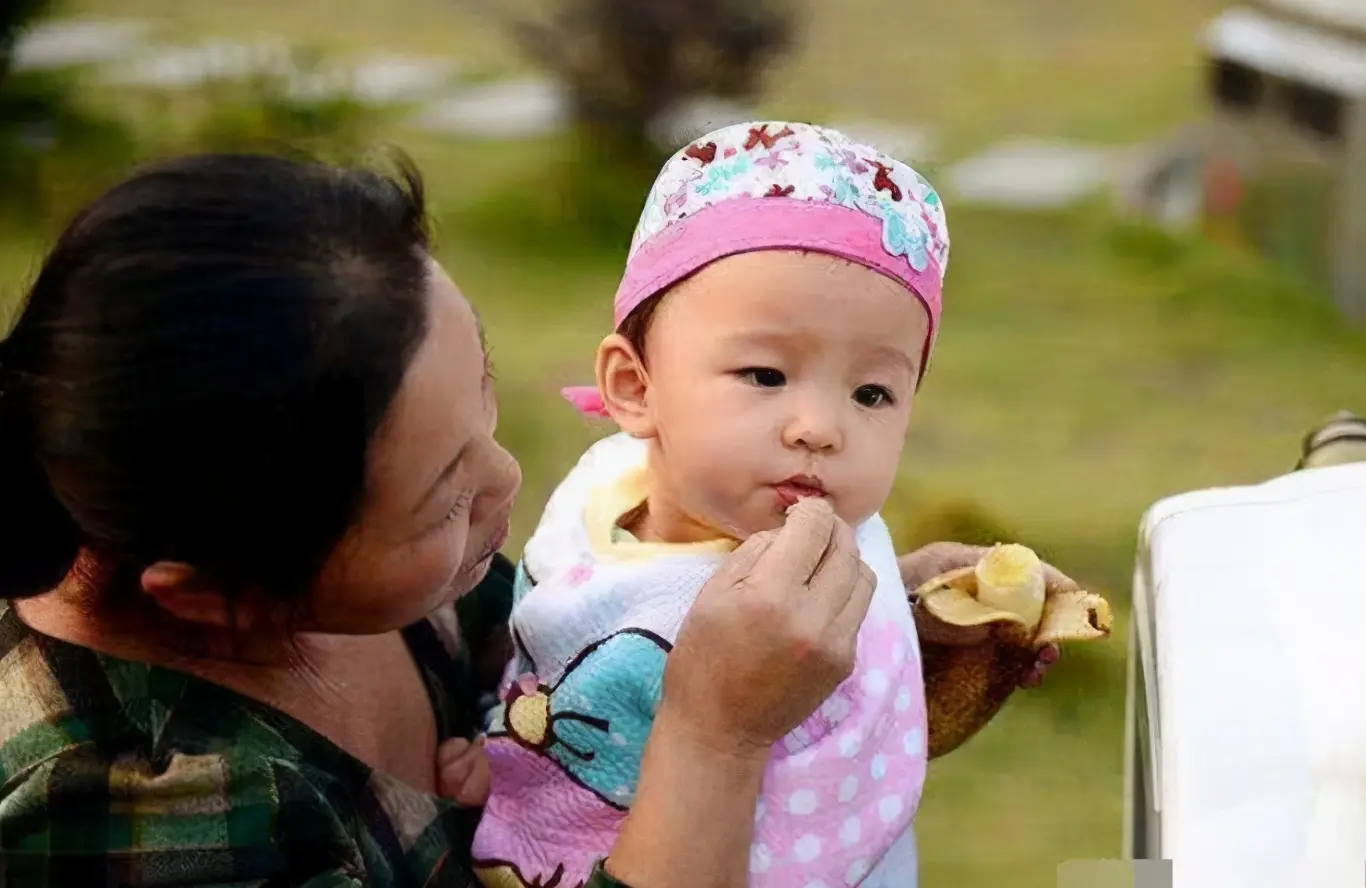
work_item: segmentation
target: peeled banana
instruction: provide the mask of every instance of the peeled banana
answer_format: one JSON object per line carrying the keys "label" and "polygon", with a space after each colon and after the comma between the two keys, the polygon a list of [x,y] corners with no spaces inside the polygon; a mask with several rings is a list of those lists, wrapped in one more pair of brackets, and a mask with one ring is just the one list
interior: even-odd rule
{"label": "peeled banana", "polygon": [[914,594],[913,609],[922,646],[929,727],[929,753],[931,758],[950,752],[972,736],[994,716],[1036,660],[1039,650],[1050,644],[1093,640],[1109,636],[1113,619],[1110,606],[1102,596],[1081,590],[1048,590],[1043,563],[1029,547],[1003,543],[990,549],[977,565],[945,573],[926,582]]}

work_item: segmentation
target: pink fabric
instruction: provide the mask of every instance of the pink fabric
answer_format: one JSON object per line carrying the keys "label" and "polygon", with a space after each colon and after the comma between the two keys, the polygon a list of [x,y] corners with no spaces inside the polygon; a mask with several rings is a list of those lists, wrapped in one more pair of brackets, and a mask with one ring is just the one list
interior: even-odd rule
{"label": "pink fabric", "polygon": [[[491,737],[486,746],[495,783],[476,836],[472,852],[476,868],[511,866],[526,885],[556,885],[571,888],[585,884],[596,859],[608,857],[627,812],[604,804],[594,793],[575,782],[553,760],[527,749],[508,737]],[[515,780],[505,777],[509,774],[517,775]]]}
{"label": "pink fabric", "polygon": [[[776,746],[765,773],[750,860],[750,888],[791,888],[804,885],[857,886],[876,868],[886,852],[909,830],[920,801],[927,768],[926,745],[927,720],[919,662],[901,624],[872,618],[861,629],[854,673],[802,725]],[[501,736],[487,742],[495,782],[472,849],[477,865],[513,864],[524,884],[582,888],[595,860],[608,855],[626,815],[577,783],[553,761]],[[889,873],[888,877],[910,885],[913,873]]]}
{"label": "pink fabric", "polygon": [[[942,308],[942,272],[932,259],[925,271],[917,271],[904,256],[889,254],[883,247],[882,222],[868,214],[837,204],[777,198],[735,198],[706,208],[672,225],[641,246],[629,264],[614,300],[614,327],[619,328],[628,315],[644,301],[721,258],[747,252],[768,249],[799,249],[825,253],[856,262],[904,284],[925,307],[929,317],[929,332],[919,366],[922,377],[928,362]],[[561,389],[561,394],[584,415],[605,418],[610,416],[596,386],[574,386]]]}
{"label": "pink fabric", "polygon": [[576,386],[562,388],[560,393],[584,415],[607,418],[611,416],[606,408],[600,392],[596,386]]}
{"label": "pink fabric", "polygon": [[883,222],[865,213],[836,203],[807,201],[788,198],[736,197],[708,207],[673,224],[642,245],[630,261],[614,301],[614,322],[617,327],[644,301],[718,259],[745,252],[768,249],[802,249],[839,256],[884,274],[906,285],[925,306],[931,321],[925,357],[941,314],[942,273],[932,259],[924,272],[915,270],[905,256],[889,254],[883,245]]}
{"label": "pink fabric", "polygon": [[[858,886],[895,842],[909,830],[919,804],[927,768],[926,745],[927,720],[919,662],[907,644],[904,628],[895,623],[868,621],[861,630],[855,672],[811,717],[782,743],[766,772],[751,855],[751,888],[781,888],[813,884]],[[896,881],[913,885],[913,874],[905,873]]]}

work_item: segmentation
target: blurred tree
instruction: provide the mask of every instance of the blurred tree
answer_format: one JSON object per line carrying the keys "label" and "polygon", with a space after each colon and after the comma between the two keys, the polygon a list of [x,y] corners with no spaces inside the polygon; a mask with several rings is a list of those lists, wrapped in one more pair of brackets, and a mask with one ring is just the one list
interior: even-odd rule
{"label": "blurred tree", "polygon": [[451,0],[468,12],[506,32],[523,52],[556,79],[568,95],[575,128],[549,161],[504,189],[497,189],[461,215],[471,236],[542,253],[570,257],[606,250],[619,260],[638,218],[645,194],[663,159],[655,128],[693,99],[708,98],[739,102],[756,97],[766,69],[794,44],[802,0]]}
{"label": "blurred tree", "polygon": [[706,96],[735,100],[751,99],[758,92],[765,68],[793,44],[796,14],[792,0],[557,0],[540,15],[517,15],[501,4],[497,11],[522,51],[561,80],[569,93],[576,121],[598,149],[617,159],[644,161],[651,167],[657,159],[649,137],[650,124],[662,114],[693,97]]}
{"label": "blurred tree", "polygon": [[50,0],[0,0],[0,91],[3,89],[12,64],[13,50],[22,28],[46,12],[50,5]]}
{"label": "blurred tree", "polygon": [[55,4],[47,0],[0,0],[0,232],[15,222],[31,222],[58,217],[71,206],[71,202],[89,194],[86,189],[128,160],[134,147],[123,127],[112,119],[91,113],[74,100],[73,82],[67,71],[14,71],[14,50],[23,31],[38,22]]}

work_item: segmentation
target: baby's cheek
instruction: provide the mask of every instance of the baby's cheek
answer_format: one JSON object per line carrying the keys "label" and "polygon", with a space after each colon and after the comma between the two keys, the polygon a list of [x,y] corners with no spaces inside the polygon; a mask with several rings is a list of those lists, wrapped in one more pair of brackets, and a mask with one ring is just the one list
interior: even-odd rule
{"label": "baby's cheek", "polygon": [[915,453],[905,454],[905,423],[898,423],[893,426],[874,429],[863,446],[858,459],[854,462],[858,507],[866,510],[869,515],[880,510],[894,489],[900,468],[915,457]]}
{"label": "baby's cheek", "polygon": [[734,464],[727,465],[719,457],[708,460],[692,462],[686,476],[678,478],[678,503],[693,520],[717,529],[728,535],[743,539],[753,533],[777,526],[759,505],[754,483]]}
{"label": "baby's cheek", "polygon": [[662,454],[669,466],[679,500],[690,515],[737,536],[743,536],[781,526],[782,516],[772,489],[767,487],[785,459],[782,449],[773,435],[767,434],[757,418],[727,410],[691,423],[681,433],[675,429]]}
{"label": "baby's cheek", "polygon": [[747,489],[725,486],[720,483],[723,479],[713,476],[699,482],[697,494],[692,500],[690,512],[712,525],[741,540],[754,533],[775,528],[781,525],[781,519],[772,507],[765,508],[760,502],[761,496],[755,492],[752,485]]}
{"label": "baby's cheek", "polygon": [[[834,504],[837,516],[844,522],[852,527],[857,527],[869,518],[879,510],[879,505],[869,505],[870,499],[866,496],[862,496],[852,503],[842,498],[837,498]],[[885,502],[885,496],[874,501],[878,503]]]}
{"label": "baby's cheek", "polygon": [[842,485],[832,504],[839,518],[852,527],[857,527],[875,514],[883,511],[891,495],[896,473],[890,473],[885,477],[873,476],[866,474],[852,479],[848,484]]}

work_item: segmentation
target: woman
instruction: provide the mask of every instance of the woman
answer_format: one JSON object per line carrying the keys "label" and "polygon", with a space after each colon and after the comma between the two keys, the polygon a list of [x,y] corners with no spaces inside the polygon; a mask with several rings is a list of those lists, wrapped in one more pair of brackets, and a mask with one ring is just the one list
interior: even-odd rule
{"label": "woman", "polygon": [[[433,795],[439,742],[476,733],[479,703],[506,661],[511,565],[500,556],[520,470],[493,438],[496,411],[480,324],[462,294],[429,255],[421,182],[265,157],[213,156],[182,159],[142,171],[79,214],[50,253],[0,357],[0,593],[0,754],[0,882],[12,886],[472,886],[467,847],[479,813]],[[645,888],[744,884],[758,781],[770,746],[807,716],[851,669],[853,635],[840,610],[865,608],[871,590],[848,529],[818,504],[808,504],[781,531],[749,539],[701,596],[671,656],[664,698],[627,826],[597,881]],[[905,559],[909,582],[975,558],[976,550],[938,546]]]}

